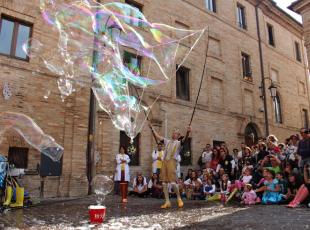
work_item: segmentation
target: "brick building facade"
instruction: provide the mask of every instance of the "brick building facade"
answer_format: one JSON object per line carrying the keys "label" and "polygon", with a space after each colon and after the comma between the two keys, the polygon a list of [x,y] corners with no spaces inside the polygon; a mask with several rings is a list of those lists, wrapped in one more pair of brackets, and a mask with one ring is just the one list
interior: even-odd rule
{"label": "brick building facade", "polygon": [[[252,0],[174,0],[164,1],[137,0],[128,2],[141,9],[149,20],[197,30],[209,25],[209,41],[208,64],[197,109],[192,126],[193,130],[190,146],[191,150],[182,168],[183,172],[189,167],[195,168],[202,149],[206,143],[218,143],[225,141],[231,149],[239,146],[241,142],[249,142],[265,135],[265,128],[263,102],[260,97],[260,87],[262,79],[255,5],[260,1]],[[0,96],[0,111],[18,111],[32,117],[44,131],[54,137],[58,143],[63,145],[65,149],[62,164],[62,176],[41,178],[34,172],[40,160],[40,154],[26,144],[20,136],[12,132],[7,133],[0,146],[0,152],[6,155],[9,151],[9,147],[29,147],[27,173],[22,182],[34,194],[38,195],[44,181],[44,196],[78,196],[87,194],[87,161],[86,156],[89,104],[89,89],[79,90],[62,102],[59,94],[54,76],[33,60],[17,60],[18,53],[11,50],[1,52],[0,44],[0,53],[5,54],[0,56],[0,67],[1,90],[7,82],[13,93],[9,101]],[[282,140],[302,127],[308,124],[309,98],[308,72],[301,25],[278,8],[271,0],[259,4],[258,15],[266,89],[271,83],[271,79],[277,87],[277,100],[273,101],[267,88],[267,103],[270,132],[278,136]],[[150,115],[151,121],[160,132],[168,136],[174,128],[179,127],[183,132],[190,119],[199,86],[207,40],[205,37],[183,65],[185,71],[179,74],[178,78],[187,79],[182,81],[187,92],[180,95],[176,86],[176,77],[161,89],[162,96],[153,108]],[[57,42],[57,35],[42,20],[37,1],[0,0],[0,11],[2,25],[4,20],[12,21],[32,28],[31,37],[45,40],[52,48]],[[116,130],[105,113],[98,110],[96,118],[95,152],[93,169],[96,173],[113,174],[115,166],[114,158],[121,144],[127,141],[123,134]],[[139,153],[132,157],[136,164],[131,166],[132,174],[139,171],[149,176],[151,169],[151,153],[156,144],[149,129],[146,125],[139,135],[138,147]],[[147,71],[145,62],[142,58],[142,73]],[[47,100],[43,96],[47,93],[51,94]]]}

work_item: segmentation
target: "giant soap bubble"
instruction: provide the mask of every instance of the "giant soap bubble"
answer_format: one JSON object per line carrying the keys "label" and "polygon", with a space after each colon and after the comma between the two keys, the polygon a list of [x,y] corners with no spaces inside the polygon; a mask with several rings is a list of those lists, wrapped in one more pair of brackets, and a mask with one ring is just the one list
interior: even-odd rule
{"label": "giant soap bubble", "polygon": [[106,195],[107,195],[112,192],[114,185],[113,179],[112,181],[108,176],[102,175],[97,175],[93,178],[92,183],[92,184],[94,191],[94,192],[96,195],[97,203],[98,205],[102,205],[102,204],[105,199]]}
{"label": "giant soap bubble", "polygon": [[44,133],[40,127],[29,117],[24,114],[13,112],[0,112],[0,137],[7,131],[14,130],[22,136],[29,145],[36,149],[43,154],[44,154],[50,158],[54,161],[59,161],[61,158],[64,150],[62,146],[57,143],[52,137]]}
{"label": "giant soap bubble", "polygon": [[128,136],[132,139],[140,132],[153,105],[157,100],[160,94],[161,86],[171,79],[175,74],[176,70],[185,60],[201,38],[205,30],[191,30],[176,28],[163,24],[149,22],[139,10],[127,4],[117,2],[101,4],[93,0],[64,1],[60,0],[40,0],[42,14],[45,20],[58,34],[58,47],[50,47],[42,41],[29,40],[24,46],[25,52],[31,57],[40,59],[47,69],[58,77],[58,88],[63,99],[73,93],[77,85],[82,86],[88,85],[93,91],[99,105],[110,117],[115,127],[126,132]]}

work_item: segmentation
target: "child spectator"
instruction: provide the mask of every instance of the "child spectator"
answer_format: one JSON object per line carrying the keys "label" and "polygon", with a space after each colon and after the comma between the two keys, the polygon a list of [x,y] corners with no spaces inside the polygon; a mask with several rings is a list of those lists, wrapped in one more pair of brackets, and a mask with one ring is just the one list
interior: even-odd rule
{"label": "child spectator", "polygon": [[208,198],[213,196],[214,195],[216,191],[216,187],[214,183],[213,184],[212,179],[207,176],[206,175],[207,179],[206,177],[207,180],[205,184],[203,186],[203,193],[206,200],[208,200]]}
{"label": "child spectator", "polygon": [[193,171],[190,179],[186,180],[184,183],[186,191],[186,195],[187,199],[192,200],[190,199],[200,198],[202,194],[202,182],[197,176],[196,172],[194,171]]}
{"label": "child spectator", "polygon": [[262,204],[278,204],[282,199],[282,197],[280,193],[280,186],[277,179],[275,179],[275,175],[274,171],[267,169],[266,172],[265,178],[264,187],[260,188],[259,191],[264,191],[262,199]]}
{"label": "child spectator", "polygon": [[241,204],[249,205],[253,205],[257,203],[258,202],[258,198],[254,190],[253,189],[251,184],[246,184],[244,188],[244,192],[241,198]]}
{"label": "child spectator", "polygon": [[287,190],[288,184],[287,180],[284,178],[284,174],[280,172],[276,174],[276,179],[278,180],[280,188],[280,194],[284,194],[283,195],[287,194]]}
{"label": "child spectator", "polygon": [[236,180],[234,184],[231,188],[231,192],[229,197],[228,198],[226,202],[227,203],[236,195],[238,191],[242,191],[241,190],[245,185],[250,183],[252,179],[251,170],[248,166],[247,168],[245,168],[243,175],[240,180]]}

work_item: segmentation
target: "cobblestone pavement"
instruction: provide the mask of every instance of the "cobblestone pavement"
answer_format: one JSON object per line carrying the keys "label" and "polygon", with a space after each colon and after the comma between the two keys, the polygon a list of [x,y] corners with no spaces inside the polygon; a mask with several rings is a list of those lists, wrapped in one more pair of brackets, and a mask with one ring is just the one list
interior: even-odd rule
{"label": "cobblestone pavement", "polygon": [[283,206],[262,206],[244,207],[237,205],[229,205],[224,207],[218,203],[201,201],[186,201],[184,208],[180,210],[176,208],[175,200],[173,200],[175,206],[169,210],[160,210],[159,207],[163,200],[147,198],[130,198],[127,205],[119,204],[119,196],[109,196],[104,204],[107,206],[107,216],[104,224],[96,226],[88,224],[88,206],[95,203],[94,197],[89,197],[77,200],[50,202],[26,209],[13,210],[0,214],[0,228],[9,229],[19,228],[24,229],[130,229],[147,229],[151,230],[166,229],[268,229],[276,230],[279,229],[310,229],[310,209],[304,207],[294,210],[287,209]]}

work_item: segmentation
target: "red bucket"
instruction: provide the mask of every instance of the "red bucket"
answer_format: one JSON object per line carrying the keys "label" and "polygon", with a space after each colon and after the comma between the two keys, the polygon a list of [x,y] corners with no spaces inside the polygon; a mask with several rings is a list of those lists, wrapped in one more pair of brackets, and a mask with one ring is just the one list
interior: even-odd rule
{"label": "red bucket", "polygon": [[91,223],[103,223],[105,218],[106,212],[106,207],[104,206],[96,205],[93,205],[89,206],[89,218]]}

